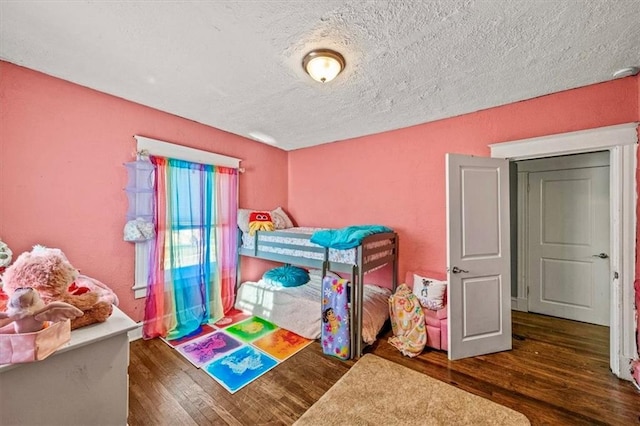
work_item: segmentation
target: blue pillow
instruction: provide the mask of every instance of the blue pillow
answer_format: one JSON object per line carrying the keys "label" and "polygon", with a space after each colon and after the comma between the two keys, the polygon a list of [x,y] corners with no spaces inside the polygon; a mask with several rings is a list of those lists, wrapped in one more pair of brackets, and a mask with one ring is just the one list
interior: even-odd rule
{"label": "blue pillow", "polygon": [[286,265],[272,269],[264,273],[263,280],[268,283],[275,286],[290,287],[296,287],[307,283],[310,279],[309,274],[306,270],[295,266],[287,265]]}

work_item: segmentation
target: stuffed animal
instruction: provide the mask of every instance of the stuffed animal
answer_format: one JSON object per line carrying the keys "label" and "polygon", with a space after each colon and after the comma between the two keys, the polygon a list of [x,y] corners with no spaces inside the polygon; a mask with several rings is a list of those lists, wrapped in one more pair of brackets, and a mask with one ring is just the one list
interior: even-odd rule
{"label": "stuffed animal", "polygon": [[6,243],[4,243],[1,239],[0,241],[0,273],[11,263],[12,257],[12,252]]}
{"label": "stuffed animal", "polygon": [[[0,274],[10,265],[12,258],[12,252],[6,243],[0,240]],[[0,312],[4,311],[8,300],[8,296],[4,292],[2,288],[2,280],[0,275]]]}
{"label": "stuffed animal", "polygon": [[74,268],[60,249],[37,246],[30,252],[24,252],[7,268],[2,277],[3,281],[3,290],[10,297],[18,288],[30,287],[37,291],[45,304],[58,301],[67,303],[83,311],[84,315],[71,320],[71,329],[75,329],[80,327],[98,322],[103,322],[112,314],[113,304],[117,303],[117,299],[111,290],[97,286],[88,287],[86,279],[82,282],[89,290],[82,290],[82,285],[74,284],[79,276],[78,270]]}
{"label": "stuffed animal", "polygon": [[7,312],[0,312],[0,328],[12,322],[13,322],[15,333],[30,333],[39,331],[45,328],[45,321],[57,322],[68,319],[73,319],[82,316],[83,312],[79,309],[67,303],[61,302],[52,302],[46,305],[44,303],[37,292],[33,288],[27,287],[15,289],[9,301]]}
{"label": "stuffed animal", "polygon": [[249,217],[249,235],[253,236],[256,231],[274,231],[274,225],[271,216],[269,212],[252,212]]}
{"label": "stuffed animal", "polygon": [[8,296],[4,291],[1,285],[0,286],[0,312],[2,312],[6,310],[6,308],[8,301]]}

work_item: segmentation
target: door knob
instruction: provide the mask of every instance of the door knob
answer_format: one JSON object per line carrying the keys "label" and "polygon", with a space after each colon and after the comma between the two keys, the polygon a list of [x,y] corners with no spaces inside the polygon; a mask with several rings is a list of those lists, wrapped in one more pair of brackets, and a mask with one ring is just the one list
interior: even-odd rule
{"label": "door knob", "polygon": [[461,269],[456,266],[454,266],[451,270],[451,272],[455,274],[463,272],[463,273],[467,273],[470,271],[462,269]]}
{"label": "door knob", "polygon": [[592,257],[597,257],[603,259],[605,259],[609,257],[608,254],[604,253],[600,253],[596,255],[592,255]]}

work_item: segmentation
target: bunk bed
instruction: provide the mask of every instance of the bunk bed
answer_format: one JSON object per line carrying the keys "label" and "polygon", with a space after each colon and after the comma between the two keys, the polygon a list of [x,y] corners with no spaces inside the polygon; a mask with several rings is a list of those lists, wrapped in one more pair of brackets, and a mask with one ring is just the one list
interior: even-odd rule
{"label": "bunk bed", "polygon": [[[365,291],[364,275],[389,264],[392,268],[392,290],[396,289],[398,268],[397,262],[398,250],[398,235],[394,232],[376,233],[363,238],[360,244],[355,248],[343,250],[323,247],[310,241],[312,235],[319,228],[304,228],[299,227],[273,231],[257,231],[251,236],[247,233],[241,233],[239,244],[239,255],[263,259],[303,267],[321,270],[321,277],[332,272],[350,276],[351,306],[349,313],[351,352],[351,358],[361,356],[363,348],[363,311],[365,301],[370,299]],[[242,300],[236,302],[236,308],[243,309]],[[317,310],[320,311],[320,293],[318,293]]]}

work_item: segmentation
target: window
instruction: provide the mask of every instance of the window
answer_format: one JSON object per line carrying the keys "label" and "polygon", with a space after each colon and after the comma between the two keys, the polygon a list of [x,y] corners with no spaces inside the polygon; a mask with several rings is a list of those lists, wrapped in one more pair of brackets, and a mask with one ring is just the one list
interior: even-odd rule
{"label": "window", "polygon": [[[235,158],[190,148],[136,135],[137,145],[137,152],[146,154],[200,163],[233,168],[239,168],[240,160]],[[178,260],[170,261],[165,263],[165,269],[182,269],[181,273],[188,274],[205,254],[198,251],[199,243],[203,237],[202,227],[197,225],[199,217],[194,217],[192,221],[174,226],[171,235],[175,247],[179,246],[183,252],[178,265]],[[133,288],[135,298],[142,298],[146,296],[147,282],[149,271],[148,261],[152,244],[151,240],[135,244],[135,280]],[[213,244],[220,227],[213,225],[210,230],[209,237]],[[208,255],[210,264],[215,264],[217,256],[216,250],[212,249]],[[173,259],[169,252],[165,252],[165,259]],[[215,247],[215,243],[210,246]]]}

